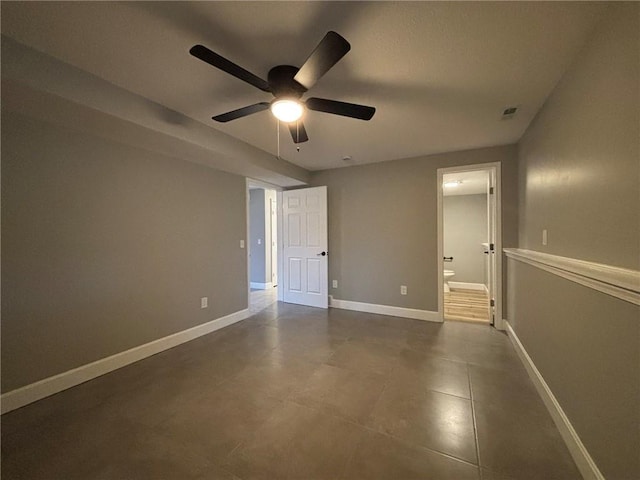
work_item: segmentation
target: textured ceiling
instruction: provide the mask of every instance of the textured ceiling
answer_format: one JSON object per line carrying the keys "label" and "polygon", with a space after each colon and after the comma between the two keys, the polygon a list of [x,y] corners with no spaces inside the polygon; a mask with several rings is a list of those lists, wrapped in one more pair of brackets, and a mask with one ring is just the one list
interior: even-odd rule
{"label": "textured ceiling", "polygon": [[[267,111],[226,124],[215,124],[209,117],[256,102],[269,101],[272,97],[188,55],[188,49],[199,42],[265,79],[269,68],[282,63],[300,66],[328,30],[335,30],[351,42],[352,50],[310,90],[309,95],[377,106],[377,114],[368,122],[309,111],[305,120],[310,139],[297,153],[287,130],[281,130],[280,156],[293,163],[314,170],[517,142],[586,39],[606,6],[599,3],[530,2],[346,2],[69,2],[2,2],[2,33],[22,43],[272,154],[277,154],[276,121]],[[520,105],[519,113],[512,120],[500,120],[503,108]],[[341,159],[347,154],[353,158],[347,163]]]}

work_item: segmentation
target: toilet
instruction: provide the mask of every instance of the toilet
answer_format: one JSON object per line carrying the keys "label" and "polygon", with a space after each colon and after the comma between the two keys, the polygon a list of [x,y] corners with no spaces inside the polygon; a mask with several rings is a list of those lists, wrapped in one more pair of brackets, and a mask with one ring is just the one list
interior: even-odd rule
{"label": "toilet", "polygon": [[450,292],[450,287],[448,283],[448,282],[455,274],[456,273],[452,270],[446,270],[445,268],[444,273],[444,290],[445,294]]}

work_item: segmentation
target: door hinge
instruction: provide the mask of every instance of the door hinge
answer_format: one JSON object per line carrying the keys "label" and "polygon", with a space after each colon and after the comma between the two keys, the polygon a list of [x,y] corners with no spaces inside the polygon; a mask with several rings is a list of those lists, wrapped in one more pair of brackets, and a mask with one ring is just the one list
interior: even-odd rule
{"label": "door hinge", "polygon": [[494,194],[494,187],[490,187],[489,192],[489,194]]}
{"label": "door hinge", "polygon": [[495,306],[495,301],[496,300],[492,299],[490,301],[490,306],[493,307]]}

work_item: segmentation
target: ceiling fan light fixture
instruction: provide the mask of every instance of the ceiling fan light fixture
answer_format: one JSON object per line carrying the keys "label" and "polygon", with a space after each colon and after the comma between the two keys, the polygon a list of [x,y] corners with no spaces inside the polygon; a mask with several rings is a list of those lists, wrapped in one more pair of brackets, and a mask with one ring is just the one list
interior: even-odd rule
{"label": "ceiling fan light fixture", "polygon": [[312,97],[300,100],[303,95],[339,61],[351,48],[350,44],[336,32],[329,31],[300,68],[290,65],[277,65],[268,70],[267,81],[204,46],[199,44],[193,46],[189,51],[192,56],[264,92],[272,94],[274,98],[271,102],[263,101],[211,117],[214,121],[224,123],[252,115],[270,109],[275,117],[286,124],[295,144],[305,143],[309,140],[302,118],[308,110],[362,120],[370,120],[377,110],[373,107],[323,98]]}
{"label": "ceiling fan light fixture", "polygon": [[457,187],[462,184],[462,181],[458,180],[454,181],[448,181],[443,184],[444,187],[449,188],[453,188]]}
{"label": "ceiling fan light fixture", "polygon": [[271,111],[276,118],[281,121],[287,123],[295,122],[301,118],[304,112],[304,108],[302,104],[296,100],[286,99],[280,99],[273,102],[270,107]]}

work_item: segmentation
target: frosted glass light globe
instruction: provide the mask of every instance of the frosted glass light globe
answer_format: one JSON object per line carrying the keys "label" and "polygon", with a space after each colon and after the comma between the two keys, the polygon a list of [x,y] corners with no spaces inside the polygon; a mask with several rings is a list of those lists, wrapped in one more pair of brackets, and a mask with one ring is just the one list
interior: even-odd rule
{"label": "frosted glass light globe", "polygon": [[274,116],[281,121],[286,123],[290,123],[300,119],[304,111],[302,104],[293,100],[284,99],[282,100],[278,100],[272,103],[270,108]]}

